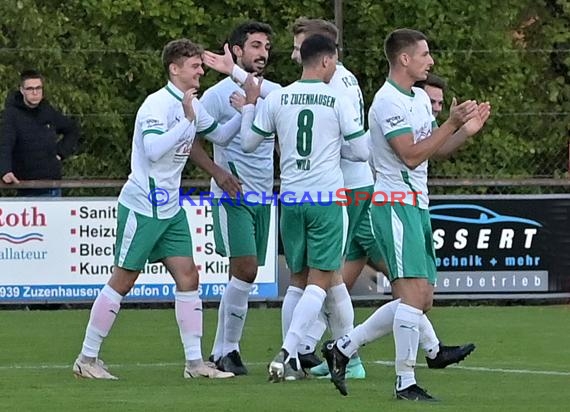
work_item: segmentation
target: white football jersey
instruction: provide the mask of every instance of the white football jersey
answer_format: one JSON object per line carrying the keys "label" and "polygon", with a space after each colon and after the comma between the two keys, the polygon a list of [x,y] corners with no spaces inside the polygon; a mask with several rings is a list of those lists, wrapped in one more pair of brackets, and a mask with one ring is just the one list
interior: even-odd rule
{"label": "white football jersey", "polygon": [[[361,125],[364,125],[364,103],[363,96],[356,77],[345,67],[339,63],[333,76],[329,84],[334,89],[346,95],[359,115],[358,120]],[[353,189],[373,185],[374,181],[371,168],[367,161],[353,161],[341,158],[340,164],[344,179],[344,184],[347,189]],[[346,141],[342,144],[348,144]]]}
{"label": "white football jersey", "polygon": [[[389,140],[403,134],[412,133],[415,143],[430,137],[433,129],[438,126],[432,114],[431,103],[427,93],[421,88],[413,87],[411,92],[401,88],[389,78],[376,94],[369,112],[369,122],[371,139],[370,144],[373,164],[377,173],[375,190],[385,192],[389,200],[392,192],[407,193],[404,200],[406,204],[417,204],[420,208],[427,209],[429,203],[427,183],[428,171],[428,160],[425,161],[413,170],[409,169],[391,148]],[[407,192],[422,192],[416,196]]]}
{"label": "white football jersey", "polygon": [[359,114],[345,96],[321,81],[315,80],[299,80],[284,88],[271,92],[258,108],[252,128],[255,132],[269,138],[276,132],[280,149],[281,195],[291,203],[293,197],[299,202],[306,201],[325,201],[338,199],[337,190],[344,187],[344,181],[340,167],[340,150],[343,138],[347,140],[364,135],[364,130],[358,120]]}
{"label": "white football jersey", "polygon": [[[214,144],[214,162],[221,167],[241,180],[244,193],[255,193],[257,201],[269,203],[273,192],[274,172],[273,161],[274,139],[266,139],[253,153],[244,153],[241,148],[241,137],[238,133],[227,147]],[[237,113],[230,103],[230,97],[234,90],[244,94],[243,90],[233,81],[228,77],[207,90],[200,100],[210,114],[220,123],[226,123]],[[211,178],[211,190],[216,198],[222,197],[224,191]],[[278,89],[282,86],[264,79],[264,86]],[[263,192],[267,196],[261,196]]]}
{"label": "white football jersey", "polygon": [[[119,202],[130,209],[145,216],[165,219],[173,216],[180,210],[179,199],[179,191],[182,171],[187,161],[196,133],[202,133],[207,134],[217,128],[217,123],[208,113],[197,99],[193,99],[193,106],[196,117],[194,121],[190,122],[186,119],[182,104],[183,93],[169,81],[165,87],[148,96],[140,107],[136,116],[131,155],[131,172],[119,196]],[[176,127],[180,129],[180,133],[186,137],[182,142],[176,145],[156,161],[152,161],[145,153],[143,138],[160,139],[162,134],[171,130]]]}

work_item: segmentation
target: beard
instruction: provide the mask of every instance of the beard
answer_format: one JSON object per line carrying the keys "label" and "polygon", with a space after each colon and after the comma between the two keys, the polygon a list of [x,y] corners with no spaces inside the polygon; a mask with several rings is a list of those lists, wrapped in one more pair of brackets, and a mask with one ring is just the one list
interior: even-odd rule
{"label": "beard", "polygon": [[[262,75],[264,71],[265,67],[258,69],[253,65],[257,64],[254,62],[250,63],[246,63],[242,61],[243,69],[250,73],[253,73],[258,75]],[[264,61],[264,66],[266,63],[266,61]]]}

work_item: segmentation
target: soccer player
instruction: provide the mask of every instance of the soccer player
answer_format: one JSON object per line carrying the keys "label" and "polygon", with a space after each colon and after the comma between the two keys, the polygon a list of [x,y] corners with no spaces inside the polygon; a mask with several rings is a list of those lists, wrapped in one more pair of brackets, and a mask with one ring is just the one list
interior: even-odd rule
{"label": "soccer player", "polygon": [[[339,316],[330,317],[339,320],[333,327],[337,333],[333,336],[341,337],[352,328],[353,320],[353,310],[350,298],[340,276],[334,279],[335,283],[329,292],[329,303],[331,307],[327,312],[338,310]],[[291,285],[288,289],[282,306],[282,335],[284,339],[290,326],[293,311],[303,292],[306,280],[302,277],[298,277],[293,274],[291,281]],[[243,69],[242,64],[234,64],[234,60],[230,59],[228,49],[223,57],[206,51],[205,58],[205,63],[216,70],[224,73],[231,74],[234,79],[241,84],[245,82],[247,74]],[[345,72],[343,66],[339,65],[331,83],[335,83],[343,92],[350,86],[349,96],[362,121],[363,111],[363,105],[362,96],[355,78],[349,73]],[[323,325],[323,329],[315,333],[319,337],[301,345],[299,355],[299,360],[303,369],[308,369],[321,365],[321,361],[314,353],[316,344],[324,331],[324,321],[320,321],[318,325]],[[349,376],[364,378],[365,372],[359,358],[356,355],[349,369]],[[314,21],[319,29],[322,22],[326,23],[323,33],[328,34],[330,30],[334,30],[333,38],[336,42],[336,27],[330,23],[320,20]],[[372,179],[370,169],[366,162],[352,162],[359,172],[367,172],[370,176],[370,182],[372,186]],[[261,85],[261,96],[265,97],[270,91],[275,89],[276,85],[265,81]],[[369,244],[374,245],[371,233],[369,230]],[[296,52],[297,60],[300,64],[299,48]],[[329,371],[325,363],[323,368],[326,375]],[[344,74],[340,76],[336,73],[340,70]],[[304,23],[300,23],[299,28],[304,27]],[[361,206],[359,210],[367,210]],[[353,210],[349,209],[349,217]],[[343,151],[348,147],[344,144]],[[305,34],[299,34],[304,38]]]}
{"label": "soccer player", "polygon": [[[374,181],[367,159],[358,162],[351,158],[348,143],[344,142],[340,165],[344,181],[344,188],[348,190],[346,194],[352,197],[347,209],[349,223],[347,241],[345,251],[345,261],[341,272],[335,274],[324,305],[324,312],[338,310],[341,315],[338,324],[331,323],[330,327],[333,339],[339,338],[352,330],[354,322],[354,312],[350,296],[343,278],[347,276],[352,279],[351,285],[362,270],[369,256],[374,263],[381,261],[381,256],[370,229],[368,210],[371,201],[359,199],[356,203],[353,195],[368,193],[371,199]],[[293,25],[294,46],[291,58],[301,65],[300,49],[304,39],[313,34],[320,34],[328,37],[336,43],[339,31],[334,24],[322,19],[298,18]],[[335,72],[329,84],[333,88],[347,97],[358,114],[358,123],[364,125],[364,103],[362,93],[356,78],[342,63],[338,62]],[[321,315],[315,324],[310,327],[308,334],[299,348],[299,357],[303,366],[303,359],[313,354],[326,328],[326,323]],[[296,303],[303,292],[303,281],[293,276],[287,292],[288,305],[284,305],[283,310],[293,311]],[[346,379],[365,379],[365,370],[359,357],[356,353],[347,365]],[[323,376],[329,373],[326,361],[313,366],[311,373],[318,376]]]}
{"label": "soccer player", "polygon": [[221,371],[203,363],[201,351],[202,323],[202,303],[198,292],[199,276],[192,257],[192,241],[185,211],[179,204],[179,189],[182,171],[185,165],[196,134],[201,133],[219,144],[227,144],[238,132],[241,122],[239,113],[222,126],[211,117],[195,97],[203,71],[201,56],[204,48],[186,39],[170,41],[163,49],[162,61],[169,80],[166,86],[147,97],[137,112],[131,156],[131,172],[119,196],[114,268],[111,278],[94,301],[81,352],[73,366],[74,373],[80,377],[98,379],[116,379],[98,357],[104,337],[108,335],[119,311],[122,299],[130,291],[146,262],[162,262],[171,274],[176,284],[175,299],[175,312],[186,359],[184,378],[208,377],[213,378],[230,378],[235,374]]}
{"label": "soccer player", "polygon": [[412,86],[416,81],[425,80],[430,69],[434,65],[425,35],[415,30],[399,29],[387,35],[384,46],[390,69],[388,79],[376,94],[369,115],[372,155],[377,174],[375,190],[385,192],[421,192],[418,196],[409,193],[403,203],[389,202],[384,205],[372,205],[370,211],[373,232],[387,264],[393,292],[399,298],[384,305],[351,332],[338,340],[326,342],[323,351],[331,372],[331,379],[341,394],[346,395],[345,371],[350,356],[361,346],[391,332],[394,336],[396,357],[395,367],[397,376],[395,388],[396,399],[427,401],[435,399],[417,384],[414,373],[421,325],[425,313],[431,308],[436,277],[435,256],[428,206],[427,185],[427,163],[444,145],[455,137],[461,127],[471,136],[480,130],[490,114],[490,104],[468,100],[460,104],[453,100],[448,120],[438,127],[433,116],[429,98],[423,90]]}
{"label": "soccer player", "polygon": [[[340,268],[347,227],[346,209],[337,203],[337,191],[342,188],[344,183],[340,168],[341,142],[348,141],[355,160],[364,160],[368,158],[367,140],[362,138],[365,134],[357,112],[345,96],[327,85],[336,70],[337,54],[335,42],[326,36],[314,35],[305,39],[300,50],[303,67],[303,72],[300,80],[282,89],[270,93],[257,110],[253,124],[253,106],[244,105],[241,131],[243,151],[250,151],[277,133],[280,151],[281,193],[293,194],[293,200],[282,201],[280,227],[287,264],[293,276],[303,280],[306,286],[294,309],[281,349],[269,366],[270,379],[274,382],[301,379],[305,376],[299,364],[297,350],[309,326],[317,319],[335,272]],[[327,200],[326,204],[321,203],[323,198]]]}
{"label": "soccer player", "polygon": [[[227,147],[214,144],[214,163],[232,174],[240,181],[243,193],[254,194],[246,204],[235,196],[224,194],[224,190],[213,180],[210,187],[214,195],[213,211],[216,252],[229,258],[229,280],[220,303],[216,335],[212,351],[212,358],[219,369],[241,375],[247,374],[247,369],[242,360],[239,347],[248,308],[248,299],[260,265],[265,264],[271,213],[271,202],[273,191],[273,161],[274,141],[268,138],[253,153],[244,153],[240,147],[241,138],[238,134]],[[249,21],[236,27],[229,36],[229,45],[235,64],[246,72],[258,75],[262,75],[268,62],[271,45],[272,28],[263,22]],[[208,89],[201,98],[201,102],[211,115],[220,122],[226,122],[237,113],[230,103],[230,97],[243,94],[241,87],[232,78],[227,77]],[[271,89],[281,88],[278,84],[267,81],[262,82],[267,94]]]}
{"label": "soccer player", "polygon": [[[346,195],[352,195],[347,209],[349,220],[349,226],[345,259],[341,275],[335,276],[334,281],[336,286],[331,288],[329,292],[334,291],[336,296],[327,297],[324,309],[330,312],[331,302],[342,307],[341,312],[344,316],[342,325],[330,325],[333,340],[337,339],[353,329],[354,313],[348,292],[352,287],[368,261],[377,271],[387,272],[381,253],[372,233],[369,211],[373,190],[373,178],[368,162],[358,162],[341,158],[341,168],[345,182],[345,188],[350,190]],[[439,340],[429,319],[424,315],[420,327],[420,346],[426,351],[426,360],[430,368],[442,368],[462,360],[474,350],[475,346],[471,344],[460,346],[444,346]],[[300,64],[299,48],[306,36],[317,32],[337,41],[338,31],[335,25],[325,20],[299,18],[293,26],[294,46],[291,58]],[[339,63],[329,85],[346,94],[361,115],[361,124],[364,114],[364,103],[357,79],[346,67]],[[326,328],[325,321],[320,317],[309,330],[308,335],[299,348],[300,359],[304,353],[314,351]],[[345,379],[365,379],[365,370],[359,357],[356,353],[347,364]],[[312,375],[325,376],[329,374],[328,363],[324,362],[310,370]],[[427,82],[431,84],[441,84],[442,80],[429,73]],[[364,195],[368,195],[368,199],[362,200]]]}

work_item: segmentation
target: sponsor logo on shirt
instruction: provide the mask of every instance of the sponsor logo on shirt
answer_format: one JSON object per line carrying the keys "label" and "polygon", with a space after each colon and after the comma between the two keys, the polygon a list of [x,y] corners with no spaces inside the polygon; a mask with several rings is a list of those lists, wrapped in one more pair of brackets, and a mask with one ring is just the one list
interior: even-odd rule
{"label": "sponsor logo on shirt", "polygon": [[151,128],[161,126],[163,126],[163,124],[161,120],[155,119],[147,119],[146,121],[145,119],[146,126],[147,128]]}
{"label": "sponsor logo on shirt", "polygon": [[401,116],[395,116],[387,119],[386,122],[392,127],[394,127],[398,125],[399,124],[404,122],[404,118]]}

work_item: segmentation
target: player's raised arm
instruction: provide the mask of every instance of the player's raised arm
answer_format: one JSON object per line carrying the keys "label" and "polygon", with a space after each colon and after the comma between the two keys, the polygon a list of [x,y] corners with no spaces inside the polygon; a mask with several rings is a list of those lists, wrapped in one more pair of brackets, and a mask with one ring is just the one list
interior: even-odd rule
{"label": "player's raised arm", "polygon": [[[232,79],[238,84],[243,87],[247,79],[249,73],[238,65],[234,63],[228,44],[224,44],[224,54],[220,55],[209,51],[204,51],[203,60],[206,65],[212,69],[224,74],[230,75]],[[280,88],[280,86],[273,83],[266,83],[260,87],[260,95],[263,99],[273,90]],[[256,83],[258,78],[253,78]]]}
{"label": "player's raised arm", "polygon": [[223,147],[228,146],[233,138],[238,135],[241,123],[241,115],[238,111],[228,122],[222,124],[218,123],[206,110],[203,104],[199,100],[194,100],[194,108],[198,114],[198,118],[197,133],[214,143]]}
{"label": "player's raised arm", "polygon": [[151,161],[155,162],[177,145],[186,140],[193,139],[195,131],[194,125],[195,115],[192,107],[192,103],[195,99],[196,89],[191,89],[185,92],[182,104],[184,109],[185,117],[175,126],[171,130],[166,130],[166,116],[160,111],[141,113],[140,124],[141,122],[144,149],[145,153]]}
{"label": "player's raised arm", "polygon": [[[246,104],[242,109],[242,121],[240,133],[241,137],[241,147],[244,152],[248,153],[252,152],[267,138],[273,137],[273,131],[269,132],[254,125],[254,116],[258,124],[267,125],[271,123],[267,120],[268,114],[264,103],[259,105],[263,107],[258,111],[258,115],[256,118],[256,104],[260,95],[260,90],[263,83],[263,78],[256,79],[250,74],[244,84],[244,89],[246,93]],[[272,128],[270,125],[268,128]]]}
{"label": "player's raised arm", "polygon": [[478,115],[477,102],[472,100],[468,100],[458,105],[454,98],[450,111],[450,117],[439,127],[432,131],[431,137],[415,142],[412,127],[397,113],[401,113],[401,108],[393,107],[395,115],[391,117],[391,112],[388,107],[380,114],[374,111],[372,115],[383,130],[384,134],[395,153],[409,169],[414,169],[433,156],[442,145],[466,122]]}

